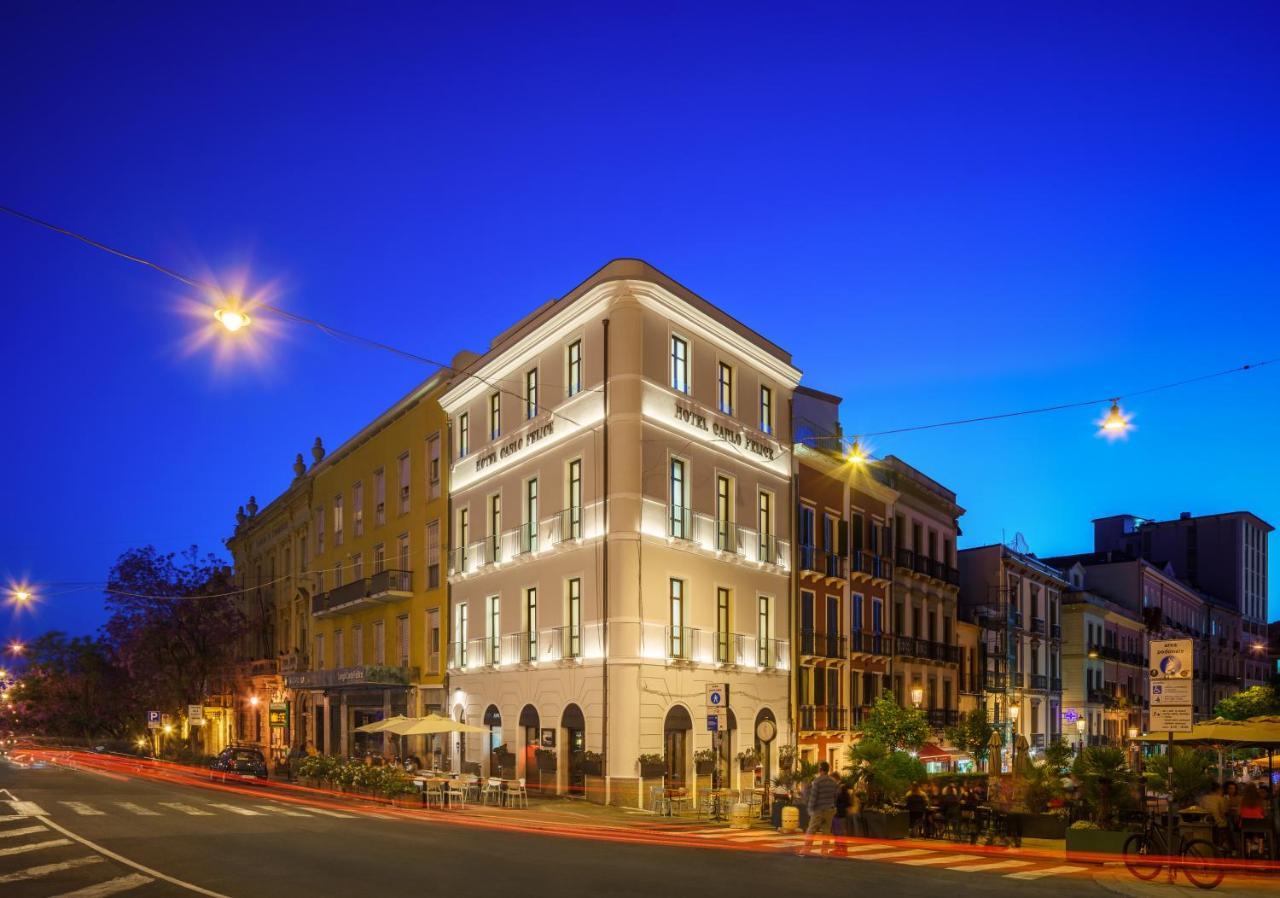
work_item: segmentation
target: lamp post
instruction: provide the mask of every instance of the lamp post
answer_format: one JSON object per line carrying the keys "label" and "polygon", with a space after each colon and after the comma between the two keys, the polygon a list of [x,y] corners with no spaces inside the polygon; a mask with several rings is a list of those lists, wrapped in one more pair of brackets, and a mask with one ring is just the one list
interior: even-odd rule
{"label": "lamp post", "polygon": [[1018,724],[1020,713],[1020,703],[1015,703],[1008,706],[1008,715],[1010,723],[1010,736],[1009,740],[1010,754],[1010,767],[1011,771],[1016,771],[1019,733]]}
{"label": "lamp post", "polygon": [[918,710],[922,704],[924,692],[923,687],[917,684],[912,686],[910,693],[912,704]]}
{"label": "lamp post", "polygon": [[1077,754],[1082,753],[1084,747],[1085,739],[1088,727],[1088,719],[1084,716],[1077,717],[1076,726],[1078,735]]}

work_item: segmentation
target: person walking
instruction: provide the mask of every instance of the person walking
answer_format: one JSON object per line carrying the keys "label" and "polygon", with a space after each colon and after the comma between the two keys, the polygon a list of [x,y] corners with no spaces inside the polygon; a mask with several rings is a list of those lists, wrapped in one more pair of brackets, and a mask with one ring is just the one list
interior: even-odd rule
{"label": "person walking", "polygon": [[836,806],[836,800],[839,789],[839,783],[830,773],[830,764],[824,761],[819,764],[819,773],[807,790],[807,806],[809,814],[809,820],[804,844],[797,854],[801,857],[810,856],[813,843],[816,837],[820,836],[823,843],[834,842],[831,835]]}
{"label": "person walking", "polygon": [[838,856],[847,855],[846,839],[851,835],[851,810],[853,799],[849,788],[843,781],[838,783],[832,829],[832,833],[834,837],[834,847],[831,854]]}

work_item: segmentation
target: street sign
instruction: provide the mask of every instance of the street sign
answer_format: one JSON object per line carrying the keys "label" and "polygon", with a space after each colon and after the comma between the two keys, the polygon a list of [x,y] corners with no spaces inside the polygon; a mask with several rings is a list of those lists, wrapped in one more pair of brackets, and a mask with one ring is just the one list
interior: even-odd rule
{"label": "street sign", "polygon": [[203,705],[196,704],[194,705],[189,705],[187,714],[189,726],[201,726],[205,724],[204,715],[204,709]]}
{"label": "street sign", "polygon": [[1154,680],[1149,683],[1150,702],[1151,706],[1186,706],[1190,707],[1193,703],[1192,698],[1192,682],[1185,680]]}
{"label": "street sign", "polygon": [[1152,640],[1149,644],[1149,671],[1151,679],[1191,679],[1193,672],[1193,639],[1178,639],[1176,640]]}
{"label": "street sign", "polygon": [[269,726],[273,728],[287,728],[289,724],[289,705],[285,702],[271,702],[269,706]]}
{"label": "street sign", "polygon": [[707,716],[707,728],[708,732],[717,733],[724,731],[725,719],[724,711],[708,711]]}
{"label": "street sign", "polygon": [[158,729],[162,727],[161,717],[161,713],[157,711],[147,711],[147,727],[150,729]]}
{"label": "street sign", "polygon": [[1152,731],[1185,732],[1191,732],[1193,728],[1193,708],[1189,705],[1162,705],[1150,707],[1150,727]]}
{"label": "street sign", "polygon": [[727,707],[728,703],[728,693],[727,684],[707,684],[706,689],[706,704],[709,711]]}

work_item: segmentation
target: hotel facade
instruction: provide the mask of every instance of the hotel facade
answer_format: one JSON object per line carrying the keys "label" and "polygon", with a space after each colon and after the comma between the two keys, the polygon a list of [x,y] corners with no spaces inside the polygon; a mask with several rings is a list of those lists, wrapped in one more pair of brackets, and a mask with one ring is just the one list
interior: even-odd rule
{"label": "hotel facade", "polygon": [[[776,772],[776,747],[791,743],[789,693],[792,469],[789,403],[800,376],[789,354],[643,262],[618,259],[562,298],[546,304],[496,338],[487,353],[457,357],[455,383],[440,399],[449,421],[451,511],[449,709],[455,718],[486,727],[489,733],[457,738],[456,759],[489,770],[513,757],[516,774],[543,788],[590,790],[600,801],[640,803],[643,779],[697,783],[695,752],[715,748],[726,783]],[[728,687],[717,740],[708,730],[708,685]],[[755,749],[759,768],[742,771],[736,757]]]}

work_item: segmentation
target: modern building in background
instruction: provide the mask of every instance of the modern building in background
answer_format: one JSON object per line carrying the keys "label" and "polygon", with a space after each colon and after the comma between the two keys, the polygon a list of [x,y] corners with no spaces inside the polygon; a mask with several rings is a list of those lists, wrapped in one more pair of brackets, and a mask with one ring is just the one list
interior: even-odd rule
{"label": "modern building in background", "polygon": [[[397,714],[412,716],[445,710],[444,653],[448,609],[443,550],[448,538],[448,499],[444,466],[446,422],[437,399],[448,382],[443,371],[428,379],[312,468],[308,536],[312,586],[308,610],[312,619],[309,665],[284,674],[284,684],[299,696],[306,736],[324,753],[347,755],[390,751],[380,734],[355,733],[356,727]],[[432,748],[423,741],[407,747],[421,754]]]}
{"label": "modern building in background", "polygon": [[981,650],[984,660],[983,679],[989,719],[1005,727],[1007,747],[1016,736],[1025,736],[1029,748],[1039,751],[1062,734],[1061,601],[1068,584],[1062,572],[1025,551],[1001,544],[966,549],[959,553],[961,602],[965,617],[979,627]]}
{"label": "modern building in background", "polygon": [[581,785],[616,803],[636,804],[646,766],[640,756],[658,756],[667,780],[695,786],[695,749],[711,748],[706,687],[723,682],[729,688],[720,760],[756,748],[765,776],[776,772],[776,746],[791,742],[789,706],[792,467],[789,404],[800,375],[786,352],[642,261],[618,259],[560,299],[547,303],[499,336],[483,356],[455,361],[462,375],[441,400],[451,423],[452,542],[450,580],[453,627],[449,653],[450,709],[455,716],[489,728],[488,736],[463,739],[458,757],[492,770],[494,748],[505,745],[522,777],[563,791]]}

